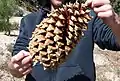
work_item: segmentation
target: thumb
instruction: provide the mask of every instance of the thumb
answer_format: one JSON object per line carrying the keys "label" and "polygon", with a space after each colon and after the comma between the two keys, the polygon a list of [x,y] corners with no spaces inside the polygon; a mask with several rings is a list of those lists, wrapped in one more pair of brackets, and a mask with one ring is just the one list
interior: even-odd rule
{"label": "thumb", "polygon": [[92,4],[93,0],[87,0],[85,3],[85,5],[90,7],[91,8],[92,8]]}

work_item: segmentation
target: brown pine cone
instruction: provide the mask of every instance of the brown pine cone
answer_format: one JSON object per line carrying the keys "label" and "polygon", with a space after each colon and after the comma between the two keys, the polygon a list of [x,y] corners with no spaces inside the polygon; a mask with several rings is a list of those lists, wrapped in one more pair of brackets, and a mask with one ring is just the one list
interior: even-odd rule
{"label": "brown pine cone", "polygon": [[28,47],[30,52],[33,57],[33,62],[36,64],[38,62],[43,65],[44,69],[54,69],[58,67],[61,63],[65,62],[67,58],[72,50],[76,45],[82,36],[84,36],[83,30],[87,30],[87,24],[90,19],[91,21],[91,17],[89,15],[89,11],[91,10],[88,10],[87,5],[86,7],[83,3],[81,4],[77,2],[73,4],[71,3],[65,5],[64,4],[62,8],[56,9],[49,14],[48,17],[43,20],[37,27],[33,33],[32,36],[31,40]]}

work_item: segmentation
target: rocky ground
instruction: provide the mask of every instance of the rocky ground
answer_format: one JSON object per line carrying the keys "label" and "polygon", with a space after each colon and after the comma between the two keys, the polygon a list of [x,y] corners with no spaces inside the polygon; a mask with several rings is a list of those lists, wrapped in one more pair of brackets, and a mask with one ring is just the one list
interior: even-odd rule
{"label": "rocky ground", "polygon": [[95,47],[94,52],[94,56],[96,67],[97,81],[120,81],[120,52],[111,51],[107,50],[102,50],[96,46]]}
{"label": "rocky ground", "polygon": [[[95,45],[94,54],[95,61],[96,65],[97,81],[120,81],[120,63],[119,65],[120,61],[120,52],[115,52],[106,50],[102,50],[98,47],[96,46],[98,45]],[[7,63],[9,60],[11,56],[11,52],[13,44],[16,39],[16,37],[12,36],[7,36],[2,33],[0,33],[0,81],[24,81],[24,78],[18,79],[16,78],[11,75],[10,75],[9,71],[7,67]],[[16,33],[17,32],[12,32],[12,34]]]}

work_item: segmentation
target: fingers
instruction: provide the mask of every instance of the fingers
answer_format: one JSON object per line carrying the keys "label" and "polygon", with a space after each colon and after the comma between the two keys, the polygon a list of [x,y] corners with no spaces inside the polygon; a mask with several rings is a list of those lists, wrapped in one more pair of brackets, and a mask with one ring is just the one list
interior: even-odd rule
{"label": "fingers", "polygon": [[108,4],[107,4],[105,5],[104,5],[100,7],[96,8],[98,7],[93,8],[96,13],[101,12],[105,12],[109,10],[112,10],[112,6]]}
{"label": "fingers", "polygon": [[[101,18],[107,20],[105,19],[106,17],[108,21],[108,19],[112,18],[113,14],[114,16],[112,7],[109,3],[111,2],[108,0],[103,0],[105,1],[101,0],[95,0],[97,1],[94,0],[93,3],[93,9],[99,18]],[[105,21],[104,20],[104,22],[105,22]]]}
{"label": "fingers", "polygon": [[93,0],[92,3],[92,7],[96,7],[101,6],[105,4],[110,4],[110,1],[108,0]]}
{"label": "fingers", "polygon": [[26,67],[28,63],[32,64],[32,57],[30,56],[28,56],[26,57],[19,62],[14,62],[13,66],[14,66],[15,69],[18,69],[25,66]]}
{"label": "fingers", "polygon": [[11,61],[13,62],[17,62],[21,60],[27,56],[31,55],[28,53],[30,52],[27,52],[23,50],[21,51],[16,55],[12,57]]}
{"label": "fingers", "polygon": [[32,68],[27,69],[25,72],[21,73],[24,75],[25,75],[29,74],[32,70]]}
{"label": "fingers", "polygon": [[20,65],[16,63],[15,64],[14,62],[13,67],[12,69],[16,69],[16,70],[20,68]]}
{"label": "fingers", "polygon": [[100,12],[98,13],[98,17],[103,18],[110,18],[111,17],[112,19],[113,11],[110,10],[105,12]]}
{"label": "fingers", "polygon": [[23,65],[24,65],[30,62],[32,62],[32,57],[30,56],[26,57],[21,61],[22,66]]}
{"label": "fingers", "polygon": [[24,66],[18,69],[18,70],[20,73],[24,73],[26,71],[30,68],[33,68],[31,67],[32,65],[33,64],[29,63]]}
{"label": "fingers", "polygon": [[85,5],[87,5],[91,7],[92,8],[104,5],[105,4],[110,4],[110,0],[87,0],[85,3]]}
{"label": "fingers", "polygon": [[114,11],[111,5],[110,4],[110,0],[87,0],[85,4],[89,5],[90,3],[91,5],[91,7],[97,15],[98,17],[103,19],[106,20],[105,18],[107,18],[107,20],[113,17],[114,15],[113,11]]}
{"label": "fingers", "polygon": [[14,70],[13,68],[14,72],[15,72],[19,74],[20,75],[24,75],[22,76],[29,74],[32,70],[32,63],[31,62],[29,63],[24,65],[14,64]]}
{"label": "fingers", "polygon": [[19,72],[21,75],[25,75],[29,74],[32,70],[31,66],[30,68],[27,68],[27,69],[23,71],[24,70],[20,70]]}

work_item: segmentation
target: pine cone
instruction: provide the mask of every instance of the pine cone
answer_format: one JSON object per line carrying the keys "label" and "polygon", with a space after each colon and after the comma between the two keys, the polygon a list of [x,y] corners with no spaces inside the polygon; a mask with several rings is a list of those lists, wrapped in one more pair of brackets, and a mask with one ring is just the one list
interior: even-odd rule
{"label": "pine cone", "polygon": [[87,30],[87,25],[89,20],[91,20],[91,17],[89,15],[89,11],[85,5],[84,4],[80,4],[77,2],[73,4],[71,3],[65,5],[64,4],[62,8],[56,9],[49,14],[47,18],[43,19],[43,20],[37,27],[33,33],[31,39],[30,43],[28,48],[30,52],[33,57],[33,62],[36,64],[38,62],[43,65],[44,69],[54,69],[58,67],[61,63],[65,62],[67,58],[72,50],[76,45],[82,36],[84,36],[83,30]]}

